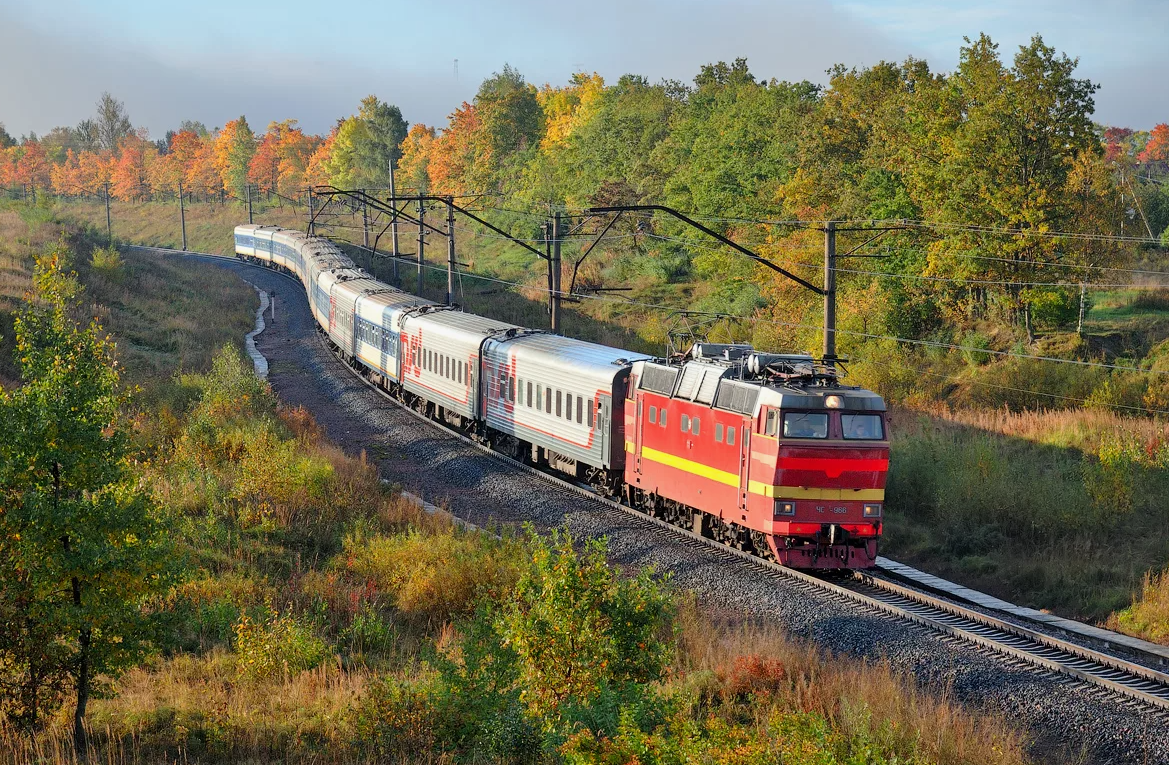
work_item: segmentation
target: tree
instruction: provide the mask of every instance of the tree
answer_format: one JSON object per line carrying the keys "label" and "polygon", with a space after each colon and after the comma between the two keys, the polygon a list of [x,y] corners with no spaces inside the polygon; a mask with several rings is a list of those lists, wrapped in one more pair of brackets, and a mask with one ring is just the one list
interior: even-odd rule
{"label": "tree", "polygon": [[97,151],[101,149],[98,127],[96,121],[91,119],[81,120],[73,130],[75,143],[79,150],[89,152]]}
{"label": "tree", "polygon": [[[1137,158],[1142,162],[1169,161],[1169,123],[1160,123],[1153,128],[1143,150]],[[4,145],[0,140],[0,146]]]}
{"label": "tree", "polygon": [[128,201],[141,197],[148,188],[147,164],[150,160],[147,156],[156,152],[154,146],[135,137],[129,137],[122,142],[120,154],[112,169],[110,181],[112,195],[120,200]]}
{"label": "tree", "polygon": [[410,127],[405,139],[401,143],[398,163],[399,175],[397,181],[404,186],[413,188],[422,193],[428,193],[430,188],[428,169],[431,150],[436,134],[436,130],[421,123],[416,123]]}
{"label": "tree", "polygon": [[115,151],[122,140],[132,134],[133,130],[131,122],[126,112],[124,103],[116,99],[108,92],[103,92],[97,104],[97,113],[94,127],[96,135],[96,141],[99,147],[108,151]]}
{"label": "tree", "polygon": [[0,639],[0,705],[9,719],[31,728],[58,703],[69,684],[75,694],[74,741],[79,756],[85,756],[85,709],[98,678],[113,677],[138,662],[149,646],[155,620],[143,605],[169,583],[169,556],[163,525],[146,491],[135,477],[121,413],[126,402],[120,391],[113,344],[95,319],[85,327],[74,319],[79,289],[73,274],[66,272],[67,251],[63,242],[36,262],[33,303],[19,314],[15,326],[17,356],[24,385],[0,393],[0,509]]}
{"label": "tree", "polygon": [[22,152],[16,163],[16,183],[27,184],[31,188],[47,189],[51,186],[50,166],[44,150],[40,143],[35,141],[26,141],[20,148]]}
{"label": "tree", "polygon": [[0,150],[5,149],[16,145],[16,140],[6,131],[4,124],[0,121]]}
{"label": "tree", "polygon": [[240,199],[244,198],[249,165],[256,150],[256,139],[245,118],[242,114],[237,120],[229,121],[215,139],[215,164],[222,180],[222,188]]}
{"label": "tree", "polygon": [[396,169],[400,156],[400,145],[406,137],[408,126],[397,106],[379,101],[375,95],[371,95],[362,100],[357,118],[363,122],[366,129],[354,146],[354,160],[358,183],[363,185],[385,187],[389,184],[389,166],[392,161]]}

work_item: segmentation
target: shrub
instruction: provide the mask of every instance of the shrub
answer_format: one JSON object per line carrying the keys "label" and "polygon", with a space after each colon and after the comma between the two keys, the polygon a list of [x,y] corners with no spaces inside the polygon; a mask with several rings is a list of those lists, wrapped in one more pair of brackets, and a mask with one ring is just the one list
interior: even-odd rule
{"label": "shrub", "polygon": [[91,256],[91,266],[97,271],[111,278],[119,277],[123,270],[125,263],[117,249],[113,247],[98,247],[93,250]]}
{"label": "shrub", "polygon": [[448,621],[454,617],[473,613],[478,602],[485,597],[500,598],[509,591],[519,575],[516,542],[493,541],[481,534],[463,533],[452,528],[428,534],[416,529],[402,535],[361,538],[354,534],[345,539],[343,555],[344,566],[350,573],[370,582],[380,591],[391,595],[397,608],[404,614],[433,623]]}
{"label": "shrub", "polygon": [[557,533],[549,544],[532,536],[533,563],[516,584],[516,592],[500,615],[499,628],[505,645],[518,655],[523,700],[533,714],[550,722],[559,717],[561,705],[570,700],[586,703],[598,697],[604,688],[618,689],[629,684],[659,680],[672,654],[673,604],[663,587],[644,570],[635,579],[623,579],[607,564],[605,543],[593,539],[586,543],[582,554],[575,553],[570,535]]}
{"label": "shrub", "polygon": [[272,613],[267,620],[254,620],[244,613],[234,627],[235,638],[234,646],[237,657],[237,668],[240,674],[251,679],[266,679],[279,676],[286,676],[318,666],[329,653],[328,647],[324,641],[314,635],[311,627],[290,614]]}

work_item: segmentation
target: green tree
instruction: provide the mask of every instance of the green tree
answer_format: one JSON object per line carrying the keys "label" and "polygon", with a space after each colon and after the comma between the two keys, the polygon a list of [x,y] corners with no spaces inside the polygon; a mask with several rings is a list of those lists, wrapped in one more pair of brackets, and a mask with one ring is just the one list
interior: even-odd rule
{"label": "green tree", "polygon": [[23,385],[0,394],[0,560],[0,704],[9,718],[31,728],[58,703],[69,684],[75,693],[74,736],[78,754],[85,753],[84,711],[98,678],[110,678],[139,661],[148,648],[154,622],[144,604],[167,583],[169,557],[159,514],[135,476],[120,414],[126,399],[120,392],[113,345],[95,320],[83,327],[75,318],[79,288],[72,274],[66,272],[67,251],[63,243],[37,260],[33,303],[19,315],[14,326]]}
{"label": "green tree", "polygon": [[357,118],[364,123],[365,131],[354,145],[354,159],[359,183],[368,186],[389,187],[389,166],[392,161],[396,169],[401,153],[400,144],[405,140],[408,130],[408,125],[397,106],[380,101],[374,94],[362,100]]}

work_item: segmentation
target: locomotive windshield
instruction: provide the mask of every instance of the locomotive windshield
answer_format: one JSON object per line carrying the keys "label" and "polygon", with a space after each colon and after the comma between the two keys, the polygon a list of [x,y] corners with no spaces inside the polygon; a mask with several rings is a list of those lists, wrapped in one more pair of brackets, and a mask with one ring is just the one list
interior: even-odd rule
{"label": "locomotive windshield", "polygon": [[828,415],[824,413],[798,412],[786,412],[783,419],[783,438],[814,438],[823,439],[828,437]]}
{"label": "locomotive windshield", "polygon": [[879,440],[883,438],[883,429],[881,416],[872,414],[842,414],[843,437],[848,440]]}

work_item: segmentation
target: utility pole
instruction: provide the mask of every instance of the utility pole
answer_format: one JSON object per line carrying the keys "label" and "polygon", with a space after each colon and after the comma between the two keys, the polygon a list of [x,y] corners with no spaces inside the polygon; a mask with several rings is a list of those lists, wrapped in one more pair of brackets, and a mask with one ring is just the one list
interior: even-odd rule
{"label": "utility pole", "polygon": [[181,179],[178,184],[178,191],[180,207],[180,217],[182,237],[182,250],[187,251],[187,236],[185,224],[184,194]]}
{"label": "utility pole", "polygon": [[417,279],[416,294],[421,297],[423,289],[423,271],[425,236],[425,206],[423,196],[420,192],[418,196],[417,204],[419,225],[418,229],[417,252]]}
{"label": "utility pole", "polygon": [[248,212],[248,220],[249,224],[253,224],[253,209],[251,187],[251,183],[245,184],[247,208]]}
{"label": "utility pole", "polygon": [[827,221],[825,227],[824,276],[824,323],[823,356],[826,363],[833,366],[836,355],[836,221]]}
{"label": "utility pole", "polygon": [[448,246],[448,275],[446,303],[449,306],[453,305],[454,276],[455,262],[455,236],[453,196],[448,196],[448,216],[447,220]]}
{"label": "utility pole", "polygon": [[551,295],[551,329],[553,333],[560,333],[561,287],[561,213],[558,211],[554,213],[552,229],[552,255],[549,266],[551,271],[552,290]]}
{"label": "utility pole", "polygon": [[[369,248],[368,212],[368,203],[363,200],[362,203],[362,219],[363,241],[363,246],[368,252]],[[363,188],[362,193],[364,198],[365,191]]]}
{"label": "utility pole", "polygon": [[313,199],[312,188],[310,185],[307,190],[308,221],[306,229],[306,234],[310,236],[314,236],[313,211]]}
{"label": "utility pole", "polygon": [[[399,284],[399,250],[398,231],[396,207],[396,201],[391,201],[391,208],[396,212],[392,212],[391,221],[392,277],[395,285]],[[395,200],[395,174],[394,159],[388,161],[389,169],[390,196],[391,200]]]}
{"label": "utility pole", "polygon": [[107,235],[108,243],[112,246],[113,242],[112,235],[112,228],[110,206],[110,199],[109,184],[107,181],[104,185],[104,192],[107,226]]}

